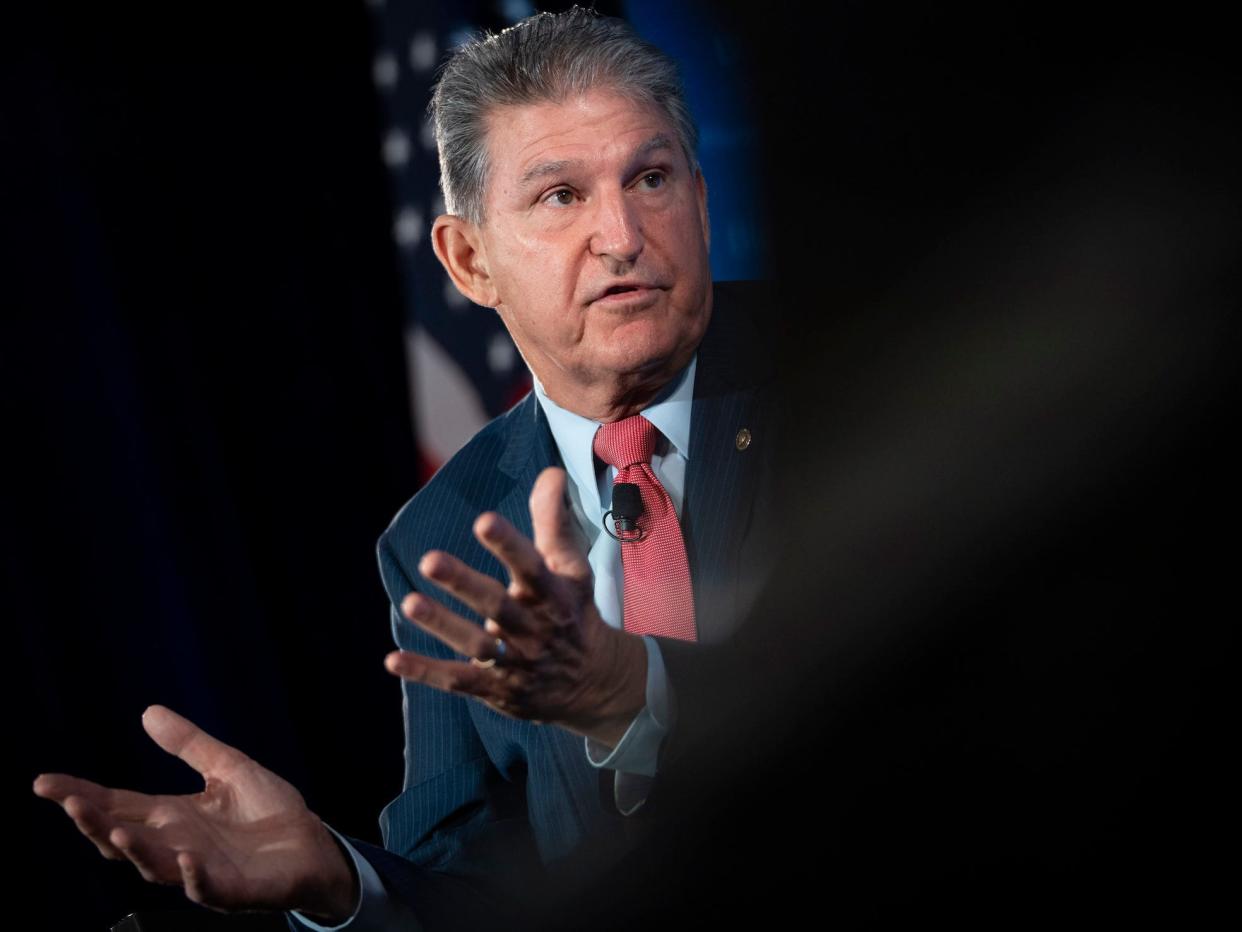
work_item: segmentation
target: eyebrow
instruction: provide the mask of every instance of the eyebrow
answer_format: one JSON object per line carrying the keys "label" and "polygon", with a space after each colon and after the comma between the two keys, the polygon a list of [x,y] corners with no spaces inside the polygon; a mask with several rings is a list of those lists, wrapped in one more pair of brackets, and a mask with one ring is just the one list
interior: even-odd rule
{"label": "eyebrow", "polygon": [[[571,168],[581,166],[583,160],[557,160],[537,163],[522,174],[517,184],[518,189],[525,189],[534,182],[550,175],[560,174]],[[664,133],[652,137],[636,147],[630,158],[631,163],[654,151],[674,149],[674,145],[671,139]]]}

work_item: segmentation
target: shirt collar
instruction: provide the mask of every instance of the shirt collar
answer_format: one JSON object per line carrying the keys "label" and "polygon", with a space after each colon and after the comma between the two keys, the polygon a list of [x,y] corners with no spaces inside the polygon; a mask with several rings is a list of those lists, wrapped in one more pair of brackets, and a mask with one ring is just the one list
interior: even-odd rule
{"label": "shirt collar", "polygon": [[[540,381],[532,374],[535,394],[547,419],[555,442],[570,478],[580,490],[595,489],[597,485],[593,448],[594,435],[600,423],[571,412],[559,406],[547,396]],[[688,460],[691,416],[697,360],[697,353],[687,365],[642,413],[669,441],[670,449]]]}

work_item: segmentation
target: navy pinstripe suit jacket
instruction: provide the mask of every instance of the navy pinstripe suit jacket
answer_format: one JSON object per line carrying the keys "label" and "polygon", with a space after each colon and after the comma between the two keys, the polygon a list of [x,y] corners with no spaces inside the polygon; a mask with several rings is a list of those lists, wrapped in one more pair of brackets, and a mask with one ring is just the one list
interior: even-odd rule
{"label": "navy pinstripe suit jacket", "polygon": [[[608,859],[624,845],[626,830],[608,792],[601,792],[600,772],[587,763],[582,738],[557,727],[520,722],[495,713],[481,703],[407,682],[403,684],[406,738],[404,788],[379,817],[385,849],[354,841],[380,874],[391,894],[407,900],[428,926],[470,925],[466,913],[479,907],[481,895],[502,877],[527,890],[525,870],[580,862],[588,848]],[[771,476],[773,401],[771,357],[760,321],[776,319],[764,286],[757,283],[716,283],[710,325],[699,348],[682,524],[692,574],[700,643],[725,640],[750,594],[757,554],[771,553],[760,525]],[[381,572],[390,601],[393,638],[401,648],[443,658],[454,658],[453,651],[402,618],[397,607],[408,592],[418,589],[477,622],[477,615],[420,577],[416,564],[425,551],[442,548],[482,571],[507,580],[500,563],[475,540],[470,527],[480,512],[496,510],[529,536],[528,495],[540,470],[561,462],[541,409],[532,393],[510,411],[487,425],[399,512],[377,545]],[[670,683],[676,692],[679,665],[693,662],[693,644],[662,643]],[[751,446],[739,451],[738,431],[751,431]]]}

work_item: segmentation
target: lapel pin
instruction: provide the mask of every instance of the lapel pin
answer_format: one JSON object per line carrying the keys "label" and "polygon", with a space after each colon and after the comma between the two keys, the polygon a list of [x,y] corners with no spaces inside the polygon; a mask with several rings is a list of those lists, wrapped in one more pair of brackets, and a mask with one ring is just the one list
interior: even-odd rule
{"label": "lapel pin", "polygon": [[735,439],[735,446],[738,451],[744,451],[749,447],[752,441],[752,434],[748,429],[742,428],[737,433]]}

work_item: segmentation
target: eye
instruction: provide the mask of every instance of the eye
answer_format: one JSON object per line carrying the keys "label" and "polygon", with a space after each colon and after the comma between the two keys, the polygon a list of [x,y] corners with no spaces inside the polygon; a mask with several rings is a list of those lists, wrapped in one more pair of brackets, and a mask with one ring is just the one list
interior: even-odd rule
{"label": "eye", "polygon": [[667,180],[662,172],[650,172],[641,177],[639,184],[644,188],[648,190],[655,190],[663,186]]}
{"label": "eye", "polygon": [[573,203],[575,196],[573,191],[565,188],[561,188],[552,192],[545,196],[543,200],[547,205],[560,207],[568,206]]}

